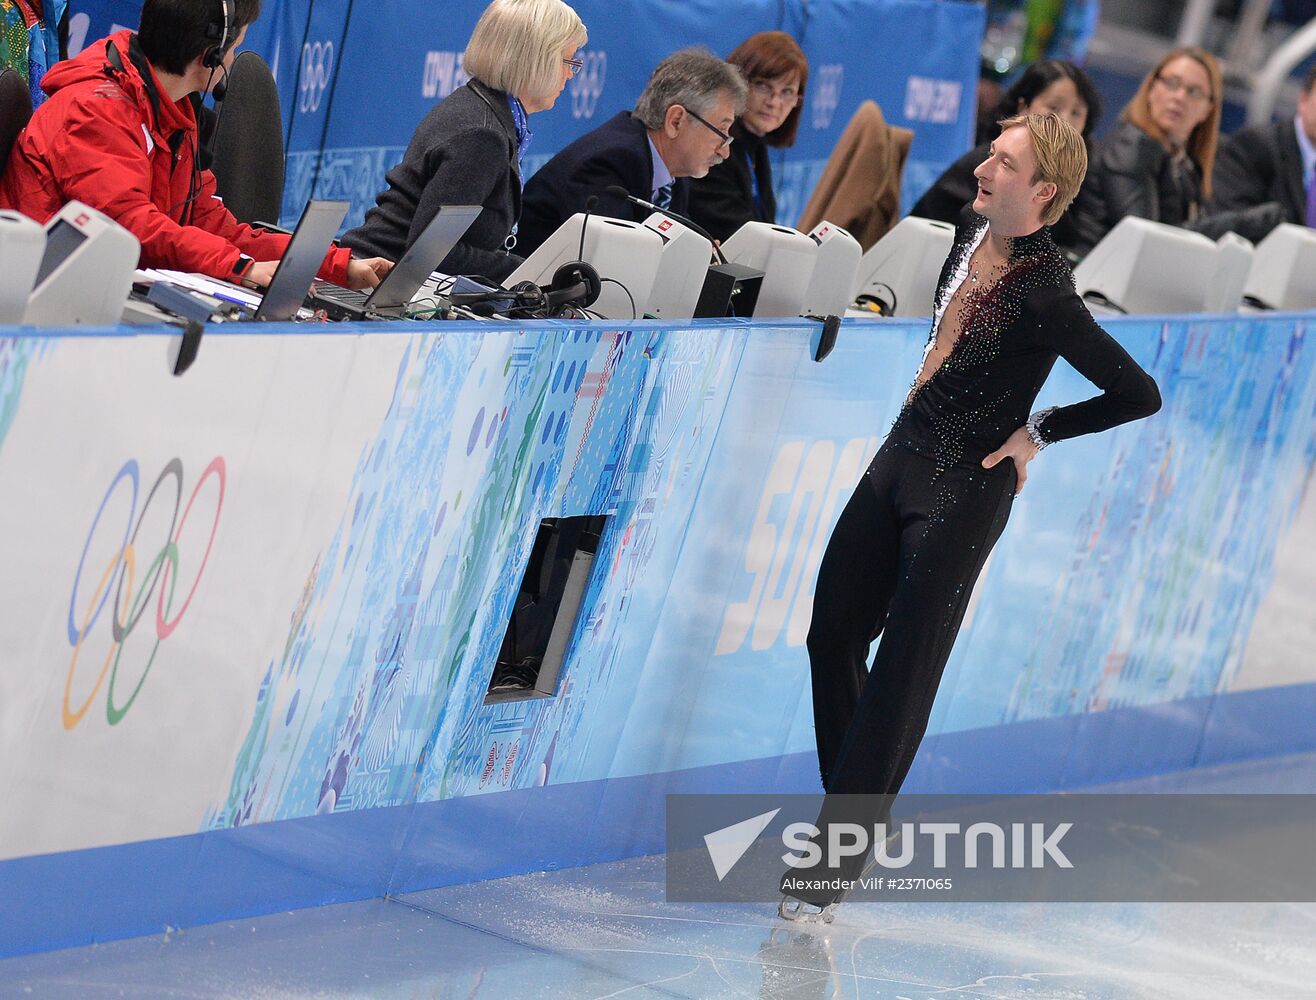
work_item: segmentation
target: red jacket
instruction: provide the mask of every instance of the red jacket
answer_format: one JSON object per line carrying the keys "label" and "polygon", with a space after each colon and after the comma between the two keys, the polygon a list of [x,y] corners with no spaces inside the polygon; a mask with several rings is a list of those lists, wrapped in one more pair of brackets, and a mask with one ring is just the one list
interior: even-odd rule
{"label": "red jacket", "polygon": [[[230,279],[241,252],[258,261],[281,258],[289,237],[261,232],[237,221],[215,195],[215,177],[208,171],[200,172],[200,193],[187,205],[197,138],[196,118],[188,98],[172,104],[155,79],[161,97],[159,122],[141,74],[129,58],[130,31],[125,30],[88,46],[78,57],[56,64],[40,82],[50,97],[37,111],[16,142],[0,182],[0,208],[15,209],[43,224],[70,200],[79,200],[103,212],[135,235],[141,244],[141,266],[168,268]],[[320,271],[326,279],[345,285],[350,250],[333,247]],[[114,70],[107,58],[107,43],[117,47],[124,70]]]}

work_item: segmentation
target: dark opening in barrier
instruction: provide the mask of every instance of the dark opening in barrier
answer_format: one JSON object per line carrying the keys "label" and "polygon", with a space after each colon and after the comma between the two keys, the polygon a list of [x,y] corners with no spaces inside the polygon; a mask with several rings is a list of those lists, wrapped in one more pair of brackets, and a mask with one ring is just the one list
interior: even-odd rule
{"label": "dark opening in barrier", "polygon": [[486,702],[554,696],[568,642],[573,632],[601,536],[609,517],[604,514],[543,519],[539,528],[492,673]]}

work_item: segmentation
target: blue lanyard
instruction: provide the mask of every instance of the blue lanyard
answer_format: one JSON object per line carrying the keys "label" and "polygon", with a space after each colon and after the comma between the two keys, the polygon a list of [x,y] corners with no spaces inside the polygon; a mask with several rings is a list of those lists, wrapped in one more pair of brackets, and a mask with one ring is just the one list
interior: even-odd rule
{"label": "blue lanyard", "polygon": [[528,116],[521,102],[509,93],[507,99],[513,116],[518,146],[517,150],[518,162],[522,161],[532,137],[528,124]]}
{"label": "blue lanyard", "polygon": [[765,222],[759,182],[752,152],[746,147],[746,156],[748,164],[752,195],[757,219]]}

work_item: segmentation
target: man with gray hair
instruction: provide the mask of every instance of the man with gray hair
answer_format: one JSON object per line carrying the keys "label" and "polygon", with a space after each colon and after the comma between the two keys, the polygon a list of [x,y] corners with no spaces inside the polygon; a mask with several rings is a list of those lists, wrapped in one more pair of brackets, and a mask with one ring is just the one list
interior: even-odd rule
{"label": "man with gray hair", "polygon": [[607,191],[610,186],[624,187],[631,195],[683,214],[687,206],[687,177],[701,177],[728,156],[730,126],[745,107],[746,84],[737,67],[723,61],[704,48],[695,47],[678,50],[658,64],[632,112],[624,111],[562,149],[526,184],[515,252],[527,257],[575,213],[584,211],[588,198],[598,196],[597,214],[640,222],[649,212]]}

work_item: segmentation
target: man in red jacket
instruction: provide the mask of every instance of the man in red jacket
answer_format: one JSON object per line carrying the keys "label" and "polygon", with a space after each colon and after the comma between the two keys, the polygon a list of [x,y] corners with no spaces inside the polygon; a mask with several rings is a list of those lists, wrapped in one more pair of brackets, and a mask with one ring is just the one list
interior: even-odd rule
{"label": "man in red jacket", "polygon": [[[43,224],[72,199],[98,209],[130,231],[141,242],[141,266],[174,269],[267,286],[289,239],[239,223],[216,196],[214,176],[197,164],[198,127],[190,95],[206,92],[226,74],[248,25],[258,17],[261,0],[145,0],[139,34],[124,30],[91,44],[76,58],[56,64],[40,82],[49,96],[16,141],[0,183],[0,208],[16,209]],[[392,265],[382,258],[353,260],[347,248],[331,248],[320,271],[325,279],[356,288],[374,287]]]}

